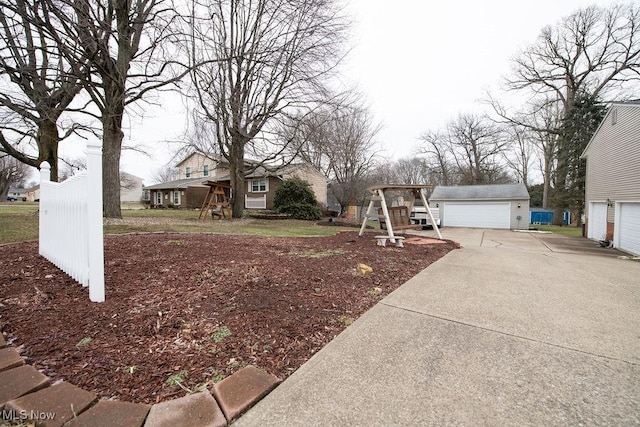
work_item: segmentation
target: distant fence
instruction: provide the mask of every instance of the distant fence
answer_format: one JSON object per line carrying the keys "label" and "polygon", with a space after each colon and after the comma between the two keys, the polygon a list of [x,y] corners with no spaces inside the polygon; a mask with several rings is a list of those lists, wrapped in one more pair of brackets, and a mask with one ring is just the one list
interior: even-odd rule
{"label": "distant fence", "polygon": [[[548,225],[553,224],[554,218],[554,211],[536,208],[530,209],[530,224],[537,224]],[[568,226],[571,222],[571,213],[568,211],[563,211],[563,224]]]}
{"label": "distant fence", "polygon": [[104,271],[103,226],[102,217],[102,158],[100,145],[87,145],[87,170],[60,183],[50,181],[50,165],[46,162],[41,163],[40,203],[39,212],[39,253],[82,285],[89,288],[89,299],[94,302],[105,302]]}

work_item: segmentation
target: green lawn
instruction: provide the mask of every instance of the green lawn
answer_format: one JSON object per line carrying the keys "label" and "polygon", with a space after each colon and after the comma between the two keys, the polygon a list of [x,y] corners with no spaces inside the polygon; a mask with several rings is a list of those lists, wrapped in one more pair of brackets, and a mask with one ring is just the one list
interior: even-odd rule
{"label": "green lawn", "polygon": [[[313,236],[332,235],[344,228],[336,227],[318,226],[314,221],[249,219],[237,220],[212,220],[210,217],[204,220],[198,220],[198,210],[148,209],[129,208],[122,206],[123,221],[115,220],[105,220],[104,234],[120,234],[136,232],[191,232],[273,236]],[[32,240],[38,240],[38,203],[12,202],[14,203],[0,203],[0,244]]]}
{"label": "green lawn", "polygon": [[582,237],[582,230],[580,227],[570,226],[566,226],[544,225],[537,224],[530,226],[534,228],[541,231],[548,231],[557,234],[565,235],[570,236],[575,236]]}

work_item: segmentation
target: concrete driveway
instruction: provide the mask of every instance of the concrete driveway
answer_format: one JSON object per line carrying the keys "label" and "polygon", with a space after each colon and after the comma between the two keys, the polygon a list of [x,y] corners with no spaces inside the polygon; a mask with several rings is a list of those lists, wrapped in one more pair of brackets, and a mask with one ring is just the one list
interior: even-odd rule
{"label": "concrete driveway", "polygon": [[618,259],[619,253],[589,241],[558,236],[495,230],[445,229],[442,236],[460,242],[463,246],[427,268],[371,309],[234,424],[240,426],[378,425],[385,426],[432,425],[640,425],[640,262]]}

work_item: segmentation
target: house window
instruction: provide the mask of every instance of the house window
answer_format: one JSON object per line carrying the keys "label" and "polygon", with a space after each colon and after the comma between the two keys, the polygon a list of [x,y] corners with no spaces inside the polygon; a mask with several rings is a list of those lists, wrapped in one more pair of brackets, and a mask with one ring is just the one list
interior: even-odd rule
{"label": "house window", "polygon": [[144,189],[143,192],[143,200],[146,201],[150,201],[150,191],[146,189]]}
{"label": "house window", "polygon": [[180,205],[180,192],[178,191],[174,191],[173,194],[173,204],[176,205]]}
{"label": "house window", "polygon": [[249,183],[249,188],[251,192],[267,192],[268,190],[268,184],[266,179],[261,179],[259,180],[251,180]]}
{"label": "house window", "polygon": [[209,165],[204,165],[203,168],[203,176],[209,176]]}
{"label": "house window", "polygon": [[190,178],[191,176],[191,169],[190,167],[186,167],[185,170],[185,174],[186,178]]}
{"label": "house window", "polygon": [[611,111],[611,124],[614,125],[617,123],[617,108],[616,108]]}
{"label": "house window", "polygon": [[161,191],[157,191],[155,194],[156,198],[155,200],[155,204],[160,205],[162,204],[162,193]]}

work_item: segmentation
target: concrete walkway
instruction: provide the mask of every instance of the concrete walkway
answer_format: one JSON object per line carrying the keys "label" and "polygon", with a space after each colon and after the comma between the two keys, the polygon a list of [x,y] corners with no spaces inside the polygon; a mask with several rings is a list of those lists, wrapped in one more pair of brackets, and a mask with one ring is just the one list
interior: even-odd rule
{"label": "concrete walkway", "polygon": [[310,426],[519,425],[640,425],[640,262],[617,259],[619,253],[583,239],[528,233],[458,229],[445,229],[444,237],[461,242],[463,246],[424,270],[360,318],[236,422],[234,426]]}

